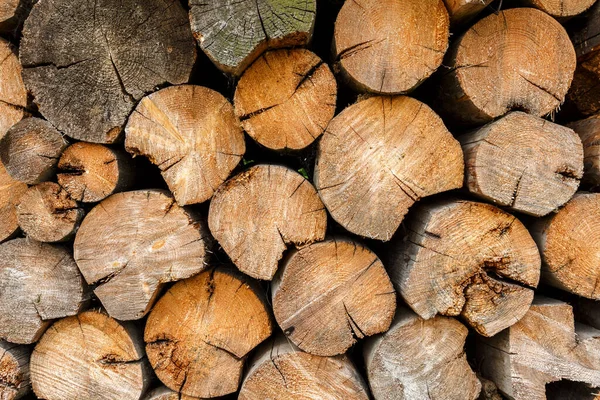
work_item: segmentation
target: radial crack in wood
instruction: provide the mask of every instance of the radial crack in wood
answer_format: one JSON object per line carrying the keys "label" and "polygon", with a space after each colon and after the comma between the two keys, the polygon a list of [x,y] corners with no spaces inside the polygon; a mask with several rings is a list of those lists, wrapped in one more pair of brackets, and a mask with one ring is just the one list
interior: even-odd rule
{"label": "radial crack in wood", "polygon": [[332,356],[345,353],[359,339],[386,331],[391,324],[396,307],[396,293],[383,265],[376,255],[367,248],[351,240],[333,239],[307,246],[290,254],[283,263],[272,284],[272,299],[274,315],[280,327],[291,341],[304,351],[321,356]]}
{"label": "radial crack in wood", "polygon": [[30,374],[29,369],[31,350],[29,346],[14,344],[0,340],[0,399],[5,400],[16,400],[22,398],[31,392]]}
{"label": "radial crack in wood", "polygon": [[35,5],[24,26],[19,55],[24,68],[23,74],[27,87],[32,93],[41,113],[56,127],[70,137],[90,142],[111,143],[117,140],[128,117],[137,101],[160,85],[184,83],[188,81],[196,58],[194,42],[185,11],[178,0],[88,0],[82,1],[60,0],[44,0]]}
{"label": "radial crack in wood", "polygon": [[466,168],[466,186],[471,193],[502,206],[534,216],[544,216],[555,210],[564,204],[575,194],[583,174],[583,148],[580,137],[570,129],[521,112],[511,112],[502,118],[474,131],[459,137],[464,153]]}
{"label": "radial crack in wood", "polygon": [[[8,129],[19,121],[25,116],[25,108],[27,105],[27,92],[22,79],[22,68],[14,48],[8,41],[0,38],[0,139],[5,135]],[[0,21],[3,19],[2,14],[7,11],[2,7],[11,6],[6,2],[0,2]]]}
{"label": "radial crack in wood", "polygon": [[17,217],[17,207],[23,195],[27,190],[28,186],[24,183],[13,179],[8,173],[2,163],[0,161],[0,242],[2,242],[13,237],[17,232],[19,227]]}
{"label": "radial crack in wood", "polygon": [[492,336],[518,321],[528,310],[540,277],[540,256],[534,241],[523,224],[513,216],[491,205],[467,201],[454,201],[446,200],[421,205],[416,208],[407,222],[407,238],[396,238],[390,247],[389,264],[390,275],[397,289],[408,305],[423,318],[428,319],[438,314],[450,316],[460,316],[481,335]]}
{"label": "radial crack in wood", "polygon": [[190,18],[193,32],[201,48],[217,67],[223,71],[238,76],[263,52],[269,48],[293,47],[306,45],[311,39],[315,22],[316,8],[316,0],[190,0]]}
{"label": "radial crack in wood", "polygon": [[28,344],[36,342],[53,319],[74,315],[80,311],[87,297],[84,288],[84,282],[70,253],[63,247],[38,242],[28,239],[16,239],[0,244],[0,337],[13,343]]}
{"label": "radial crack in wood", "polygon": [[150,368],[145,358],[141,333],[132,325],[122,325],[115,320],[100,312],[89,311],[76,316],[66,318],[57,322],[49,328],[35,348],[31,357],[31,379],[34,392],[40,398],[51,400],[75,400],[79,399],[100,400],[138,400],[149,385],[151,378]]}
{"label": "radial crack in wood", "polygon": [[295,150],[305,148],[318,138],[334,115],[336,106],[337,90],[336,81],[327,64],[310,51],[302,49],[270,51],[264,54],[248,68],[242,76],[237,86],[234,99],[235,111],[240,120],[245,131],[254,139],[265,147],[276,150],[290,149]]}
{"label": "radial crack in wood", "polygon": [[259,288],[238,273],[221,268],[209,270],[174,285],[157,303],[148,318],[145,331],[146,351],[151,364],[160,380],[171,389],[184,395],[211,398],[235,392],[238,388],[246,355],[261,342],[271,335],[272,327],[268,309]]}
{"label": "radial crack in wood", "polygon": [[422,319],[408,309],[400,308],[389,331],[383,334],[367,340],[363,349],[363,356],[372,393],[376,400],[442,399],[449,400],[476,400],[480,392],[481,385],[468,363],[464,350],[465,342],[468,332],[466,327],[454,319],[440,316],[427,320]]}
{"label": "radial crack in wood", "polygon": [[373,97],[359,102],[345,109],[332,120],[320,142],[315,167],[314,182],[320,196],[334,220],[352,233],[369,238],[386,241],[390,239],[399,226],[408,210],[415,202],[426,196],[461,187],[463,183],[464,162],[460,145],[445,127],[441,119],[425,104],[408,97]]}
{"label": "radial crack in wood", "polygon": [[153,164],[157,165],[179,205],[200,203],[210,199],[218,186],[226,180],[233,169],[238,165],[245,151],[244,137],[239,122],[229,101],[216,91],[201,86],[184,85],[161,90],[142,99],[127,123],[125,148],[134,155],[142,155],[148,157]]}
{"label": "radial crack in wood", "polygon": [[111,317],[123,320],[141,319],[151,308],[162,286],[166,283],[190,277],[206,268],[207,234],[200,220],[175,203],[174,199],[163,190],[141,190],[115,194],[101,202],[88,213],[77,233],[74,244],[74,257],[87,282],[95,287],[94,291]]}
{"label": "radial crack in wood", "polygon": [[258,279],[271,280],[277,270],[278,263],[288,245],[300,246],[323,240],[325,236],[327,220],[325,208],[313,186],[297,172],[282,166],[262,164],[251,168],[225,182],[217,191],[210,205],[208,223],[212,234],[233,262],[242,272]]}
{"label": "radial crack in wood", "polygon": [[554,112],[563,102],[572,80],[576,65],[575,51],[566,31],[557,21],[542,11],[529,8],[514,8],[492,14],[478,22],[454,42],[443,64],[450,70],[443,74],[439,87],[438,107],[448,119],[461,124],[476,125],[489,122],[513,109],[520,109],[537,116],[543,116]]}

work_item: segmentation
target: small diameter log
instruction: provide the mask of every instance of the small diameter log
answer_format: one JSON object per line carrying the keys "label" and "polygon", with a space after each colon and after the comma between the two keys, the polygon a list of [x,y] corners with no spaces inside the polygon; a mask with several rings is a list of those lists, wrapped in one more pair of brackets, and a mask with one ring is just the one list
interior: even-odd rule
{"label": "small diameter log", "polygon": [[307,147],[322,134],[335,112],[337,95],[336,81],[327,64],[310,51],[303,49],[270,51],[264,54],[248,68],[242,76],[237,86],[234,99],[235,111],[240,120],[245,131],[255,140],[267,148],[278,150],[288,149],[297,150]]}
{"label": "small diameter log", "polygon": [[285,336],[281,335],[276,338],[265,343],[258,348],[245,376],[239,395],[239,400],[260,400],[264,399],[283,400],[328,399],[369,400],[367,386],[354,365],[345,355],[333,357],[323,357],[313,355],[303,352],[287,340]]}
{"label": "small diameter log", "polygon": [[584,12],[590,8],[597,0],[521,0],[522,3],[527,6],[534,7],[541,10],[563,22],[571,17],[575,16]]}
{"label": "small diameter log", "polygon": [[440,110],[453,122],[470,125],[487,123],[513,109],[520,109],[537,116],[542,116],[552,113],[562,104],[573,77],[576,65],[575,51],[567,33],[556,20],[540,10],[529,8],[514,8],[492,14],[478,22],[453,44],[444,63],[449,69],[441,78],[438,102]]}
{"label": "small diameter log", "polygon": [[333,47],[337,65],[345,79],[359,91],[364,92],[395,94],[409,92],[431,75],[441,64],[448,46],[449,30],[449,16],[442,0],[362,0],[345,2],[337,17],[335,24]]}
{"label": "small diameter log", "polygon": [[77,2],[70,0],[44,0],[35,5],[24,25],[19,56],[24,67],[23,76],[28,89],[32,92],[41,113],[62,132],[73,138],[90,142],[113,143],[118,139],[127,118],[136,104],[145,94],[166,83],[179,84],[188,82],[196,56],[196,51],[186,12],[178,0],[105,0]]}
{"label": "small diameter log", "polygon": [[37,184],[50,178],[54,172],[60,156],[68,144],[61,133],[54,128],[48,121],[33,117],[22,120],[11,127],[0,141],[0,158],[9,174],[15,179],[28,184]]}
{"label": "small diameter log", "polygon": [[143,98],[130,117],[126,127],[125,149],[135,156],[140,155],[148,157],[152,163],[159,167],[163,176],[179,205],[200,203],[210,199],[218,186],[226,180],[231,172],[239,163],[245,151],[244,136],[232,106],[227,99],[217,92],[201,86],[183,85],[164,89]]}
{"label": "small diameter log", "polygon": [[81,272],[89,284],[94,286],[94,291],[111,317],[121,320],[141,319],[151,308],[160,290],[165,283],[187,278],[201,271],[206,267],[205,260],[207,254],[205,229],[197,219],[187,211],[176,204],[174,199],[163,190],[142,190],[115,194],[101,202],[88,213],[77,233],[74,244],[74,257]]}
{"label": "small diameter log", "polygon": [[59,242],[69,240],[75,233],[85,213],[61,186],[52,182],[45,182],[29,188],[22,196],[17,208],[17,217],[19,225],[23,231],[29,238],[42,242]]}
{"label": "small diameter log", "polygon": [[400,308],[389,331],[383,334],[367,340],[363,349],[363,354],[369,382],[373,396],[377,400],[443,399],[448,400],[476,400],[480,392],[481,385],[476,375],[471,369],[464,353],[465,342],[468,332],[467,328],[455,319],[439,316],[425,321],[409,310]]}
{"label": "small diameter log", "polygon": [[408,97],[394,97],[373,97],[359,102],[347,108],[335,117],[329,125],[320,142],[315,166],[314,181],[320,196],[333,218],[347,230],[358,235],[385,241],[389,240],[398,228],[409,208],[421,198],[441,192],[462,187],[464,163],[460,145],[445,127],[441,119],[425,104]]}
{"label": "small diameter log", "polygon": [[326,232],[327,217],[325,208],[313,186],[297,172],[282,166],[270,165],[258,165],[239,174],[228,181],[219,188],[210,204],[208,223],[211,232],[235,265],[244,273],[258,279],[271,280],[278,268],[278,263],[288,245],[300,246],[323,240]]}
{"label": "small diameter log", "polygon": [[533,290],[539,282],[541,260],[536,244],[522,223],[513,216],[487,204],[467,201],[439,201],[417,207],[406,224],[408,234],[406,238],[399,238],[392,244],[389,258],[390,275],[397,289],[409,306],[425,320],[437,315],[460,316],[481,335],[492,336],[515,323],[526,313],[533,299]]}
{"label": "small diameter log", "polygon": [[235,392],[238,388],[246,355],[260,343],[271,335],[272,329],[268,308],[260,295],[260,290],[239,274],[222,269],[212,269],[174,285],[157,303],[148,318],[145,330],[146,351],[151,364],[160,380],[171,389],[183,394],[195,397],[210,398]]}
{"label": "small diameter log", "polygon": [[99,202],[114,193],[124,191],[134,183],[134,166],[129,155],[122,150],[110,148],[99,144],[80,142],[68,147],[63,153],[58,163],[59,172],[57,176],[58,183],[66,190],[73,199],[83,202]]}
{"label": "small diameter log", "polygon": [[573,122],[567,125],[579,135],[583,144],[584,156],[584,173],[582,183],[592,186],[600,186],[600,113],[583,120]]}
{"label": "small diameter log", "polygon": [[[27,91],[24,85],[22,77],[22,68],[15,51],[11,44],[0,37],[0,139],[4,136],[8,129],[24,117],[27,104]],[[2,3],[0,0],[0,20],[2,12]]]}
{"label": "small diameter log", "polygon": [[546,385],[551,382],[566,380],[586,383],[595,387],[600,387],[600,331],[585,325],[575,324],[571,305],[556,300],[537,296],[530,309],[520,321],[508,329],[491,338],[482,338],[478,340],[476,354],[484,376],[494,381],[500,390],[511,399],[520,400],[546,400]]}
{"label": "small diameter log", "polygon": [[0,243],[11,238],[15,235],[19,228],[16,208],[21,198],[28,188],[27,184],[21,182],[13,179],[8,173],[2,163],[0,161]]}
{"label": "small diameter log", "polygon": [[89,311],[81,314],[58,321],[45,333],[35,348],[31,357],[31,379],[34,392],[40,398],[51,400],[74,400],[79,399],[102,400],[138,400],[150,382],[151,376],[150,369],[144,356],[144,350],[140,332],[131,325],[122,325],[115,320],[100,312]]}
{"label": "small diameter log", "polygon": [[600,230],[600,194],[579,193],[554,215],[536,221],[530,226],[530,230],[539,247],[543,262],[542,269],[542,280],[551,286],[591,299],[600,299],[600,254],[597,250]]}
{"label": "small diameter log", "polygon": [[18,345],[0,340],[0,399],[5,400],[17,400],[29,394],[31,390],[29,367],[31,351],[30,346]]}
{"label": "small diameter log", "polygon": [[80,311],[87,296],[84,292],[84,283],[75,263],[68,250],[62,247],[33,241],[28,239],[16,239],[0,244],[0,339],[5,339],[13,343],[28,344],[36,342],[53,319],[74,315]]}
{"label": "small diameter log", "polygon": [[383,265],[376,255],[367,248],[353,241],[335,239],[310,245],[293,252],[286,258],[272,284],[272,300],[274,315],[280,327],[291,341],[304,351],[321,356],[332,356],[342,354],[360,339],[386,331],[392,322],[396,308],[396,294]]}
{"label": "small diameter log", "polygon": [[444,0],[447,9],[450,17],[450,22],[453,27],[460,27],[465,25],[469,22],[489,5],[494,0]]}
{"label": "small diameter log", "polygon": [[238,76],[257,58],[268,48],[276,48],[300,46],[305,45],[311,40],[315,21],[317,0],[189,0],[190,18],[193,33],[200,47],[220,70]]}
{"label": "small diameter log", "polygon": [[573,130],[521,112],[511,112],[502,118],[459,138],[463,149],[466,167],[466,186],[470,192],[482,198],[513,210],[536,216],[544,216],[566,203],[576,192],[583,174],[583,166],[584,154],[581,139]]}

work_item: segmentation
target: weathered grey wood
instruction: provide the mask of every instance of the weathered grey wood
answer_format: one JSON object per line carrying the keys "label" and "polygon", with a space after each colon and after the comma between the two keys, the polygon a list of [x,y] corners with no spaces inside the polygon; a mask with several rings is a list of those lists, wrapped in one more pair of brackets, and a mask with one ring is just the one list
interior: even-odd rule
{"label": "weathered grey wood", "polygon": [[8,41],[0,38],[0,139],[4,136],[8,129],[24,117],[27,104],[27,92],[21,74],[22,68],[17,56],[15,49]]}
{"label": "weathered grey wood", "polygon": [[363,349],[363,356],[372,393],[376,400],[402,400],[425,399],[464,400],[477,400],[482,385],[469,365],[464,352],[464,346],[468,331],[466,327],[454,319],[440,316],[425,321],[406,308],[399,308],[391,327],[386,333],[367,340]]}
{"label": "weathered grey wood", "polygon": [[201,48],[220,70],[239,76],[263,51],[269,48],[300,46],[307,44],[311,40],[316,14],[316,0],[190,0],[190,18],[193,32]]}
{"label": "weathered grey wood", "polygon": [[143,400],[198,400],[198,398],[187,396],[172,390],[164,386],[160,386],[148,392],[143,398]]}
{"label": "weathered grey wood", "polygon": [[566,303],[545,297],[536,297],[529,311],[518,323],[491,338],[478,338],[476,353],[482,374],[495,382],[498,387],[509,399],[520,400],[546,400],[546,384],[563,379],[573,381],[587,383],[595,387],[600,387],[600,331],[588,326],[574,323],[572,308]]}
{"label": "weathered grey wood", "polygon": [[37,341],[53,319],[61,318],[77,314],[84,304],[87,296],[84,290],[84,282],[71,255],[67,249],[62,247],[38,242],[28,239],[14,239],[0,245],[0,338],[14,343],[27,344]]}
{"label": "weathered grey wood", "polygon": [[118,139],[128,116],[139,99],[159,85],[184,83],[188,81],[195,58],[195,46],[185,11],[178,0],[43,0],[34,6],[24,26],[20,49],[20,58],[24,67],[23,76],[28,89],[32,92],[42,114],[61,131],[74,138],[91,142],[111,143]]}
{"label": "weathered grey wood", "polygon": [[110,315],[120,320],[141,319],[151,308],[162,286],[166,283],[190,277],[206,268],[207,250],[206,246],[207,234],[200,220],[183,208],[177,205],[172,197],[165,190],[142,190],[115,194],[102,201],[88,213],[77,233],[74,244],[74,257],[87,283],[94,286],[94,291]]}
{"label": "weathered grey wood", "polygon": [[19,345],[0,340],[0,399],[5,400],[16,400],[28,395],[31,391],[30,375],[29,370],[30,355],[32,350],[30,346]]}
{"label": "weathered grey wood", "polygon": [[250,361],[248,369],[245,375],[239,395],[239,400],[285,399],[294,400],[317,399],[332,399],[365,400],[369,399],[367,386],[357,369],[347,356],[324,357],[312,355],[301,351],[282,335],[278,335],[273,339],[266,342],[259,347]]}
{"label": "weathered grey wood", "polygon": [[13,237],[17,232],[19,227],[17,217],[17,213],[16,208],[19,203],[22,196],[27,190],[28,186],[24,183],[16,180],[11,177],[6,170],[3,164],[0,161],[0,242],[2,242]]}
{"label": "weathered grey wood", "polygon": [[66,318],[57,322],[44,334],[32,353],[30,367],[33,390],[38,397],[49,400],[138,400],[151,382],[151,371],[144,353],[141,331],[132,324],[122,324],[102,313],[94,311],[88,311],[79,315]]}
{"label": "weathered grey wood", "polygon": [[464,152],[466,171],[466,186],[470,192],[482,198],[515,211],[535,216],[544,216],[564,205],[575,194],[583,174],[583,148],[580,137],[570,129],[522,112],[511,112],[505,116],[477,130],[459,137]]}
{"label": "weathered grey wood", "polygon": [[33,117],[24,119],[12,126],[0,140],[0,158],[8,173],[15,179],[28,184],[35,184],[49,179],[55,171],[55,167],[62,152],[68,144],[60,132],[55,129],[48,121]]}

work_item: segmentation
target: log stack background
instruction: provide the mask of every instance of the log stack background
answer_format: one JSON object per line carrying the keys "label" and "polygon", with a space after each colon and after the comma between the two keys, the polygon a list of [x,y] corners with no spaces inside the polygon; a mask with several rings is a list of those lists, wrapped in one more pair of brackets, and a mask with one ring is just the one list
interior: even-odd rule
{"label": "log stack background", "polygon": [[583,0],[0,0],[0,399],[108,399],[159,400],[224,398],[257,399],[600,399],[600,143],[600,2]]}

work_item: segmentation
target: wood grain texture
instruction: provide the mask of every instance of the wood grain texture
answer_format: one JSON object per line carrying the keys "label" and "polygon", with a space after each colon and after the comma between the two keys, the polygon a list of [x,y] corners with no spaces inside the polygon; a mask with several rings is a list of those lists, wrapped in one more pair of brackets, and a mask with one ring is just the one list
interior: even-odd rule
{"label": "wood grain texture", "polygon": [[205,228],[200,220],[185,209],[177,205],[174,200],[167,192],[159,190],[141,190],[115,194],[101,202],[88,213],[77,233],[74,244],[74,255],[76,262],[87,282],[94,287],[94,291],[111,317],[123,320],[141,319],[151,308],[162,286],[166,283],[190,277],[206,268],[207,238]]}
{"label": "wood grain texture", "polygon": [[82,307],[87,297],[84,291],[84,282],[70,253],[63,247],[37,242],[27,239],[14,239],[0,245],[0,338],[19,344],[28,344],[36,342],[49,325],[51,320],[77,314]]}
{"label": "wood grain texture", "polygon": [[235,111],[240,120],[245,131],[255,140],[267,148],[278,150],[290,149],[297,150],[307,147],[320,136],[335,113],[337,94],[337,87],[335,79],[327,64],[312,52],[302,49],[267,51],[245,71],[237,85],[234,99]]}
{"label": "wood grain texture", "polygon": [[316,12],[316,0],[189,0],[190,18],[193,33],[200,47],[220,70],[238,76],[266,49],[299,46],[306,45],[312,37]]}
{"label": "wood grain texture", "polygon": [[17,208],[17,217],[19,225],[23,231],[29,238],[42,242],[59,242],[68,240],[73,237],[80,223],[84,216],[84,212],[61,186],[53,182],[44,182],[29,188],[22,196]]}
{"label": "wood grain texture", "polygon": [[437,105],[445,116],[459,124],[478,125],[489,122],[513,109],[518,109],[537,116],[543,116],[554,112],[563,102],[572,80],[576,65],[575,51],[566,31],[557,21],[544,12],[530,8],[514,8],[492,14],[478,22],[453,43],[443,64],[450,69],[442,75]]}
{"label": "wood grain texture", "polygon": [[476,400],[480,392],[481,385],[466,358],[464,347],[468,331],[466,327],[454,319],[440,316],[427,320],[422,319],[408,309],[399,308],[390,330],[383,334],[367,340],[363,349],[363,356],[372,393],[376,400],[442,399],[449,400]]}
{"label": "wood grain texture", "polygon": [[367,387],[355,366],[346,355],[331,357],[322,357],[309,354],[302,351],[287,340],[284,335],[278,335],[275,339],[267,341],[257,349],[255,354],[249,364],[239,395],[239,400],[260,400],[264,399],[279,400],[341,399],[356,400],[365,400],[369,399]]}
{"label": "wood grain texture", "polygon": [[19,5],[20,0],[0,0],[0,22],[3,22],[12,18],[15,14]]}
{"label": "wood grain texture", "polygon": [[171,389],[188,396],[211,398],[235,392],[238,388],[246,355],[261,342],[271,335],[272,328],[269,312],[260,290],[249,279],[226,269],[220,268],[209,270],[176,284],[159,300],[149,316],[145,330],[146,351],[151,364],[160,380]]}
{"label": "wood grain texture", "polygon": [[410,207],[421,198],[462,186],[464,163],[460,145],[451,135],[440,118],[425,104],[408,97],[372,97],[350,106],[337,115],[329,125],[320,142],[315,166],[314,181],[320,196],[333,218],[347,230],[361,236],[386,241],[390,239],[399,226]]}
{"label": "wood grain texture", "polygon": [[30,346],[18,345],[0,340],[0,399],[5,400],[16,400],[22,398],[31,392],[31,388],[29,366],[31,351]]}
{"label": "wood grain texture", "polygon": [[477,356],[483,375],[494,381],[499,388],[508,398],[516,400],[543,400],[554,398],[546,393],[546,385],[551,382],[566,380],[587,383],[595,387],[600,387],[600,331],[584,325],[574,323],[572,308],[565,302],[537,296],[531,308],[523,318],[516,324],[492,338],[482,338],[477,343]]}
{"label": "wood grain texture", "polygon": [[545,283],[563,290],[591,299],[600,299],[600,255],[597,251],[598,232],[600,228],[600,194],[583,192],[575,195],[569,203],[555,214],[534,222],[529,228],[539,247],[543,262],[542,269],[542,279]]}
{"label": "wood grain texture", "polygon": [[5,169],[4,165],[0,161],[0,242],[2,242],[13,237],[17,232],[19,228],[18,224],[16,208],[22,196],[27,191],[28,185],[12,178]]}
{"label": "wood grain texture", "polygon": [[585,119],[569,123],[567,126],[575,131],[579,136],[583,144],[584,156],[584,174],[581,182],[591,186],[596,186],[600,185],[600,115],[594,115]]}
{"label": "wood grain texture", "polygon": [[388,266],[392,281],[407,304],[422,318],[429,319],[438,314],[450,316],[460,316],[481,335],[492,336],[515,323],[527,312],[539,280],[541,260],[536,244],[523,224],[513,216],[491,205],[468,201],[441,200],[416,207],[406,224],[407,238],[398,237],[391,245]]}
{"label": "wood grain texture", "polygon": [[327,218],[325,208],[313,186],[297,172],[282,166],[264,164],[255,166],[237,175],[229,180],[218,189],[210,205],[208,223],[211,232],[235,265],[244,273],[258,279],[271,280],[277,270],[278,263],[287,247],[291,245],[298,246],[312,243],[324,239],[326,230]]}
{"label": "wood grain texture", "polygon": [[359,91],[392,94],[406,93],[412,90],[433,73],[441,64],[448,46],[449,30],[449,19],[447,11],[442,0],[362,0],[358,1],[346,1],[338,14],[335,26],[333,46],[337,64],[344,78]]}
{"label": "wood grain texture", "polygon": [[125,146],[130,153],[148,157],[152,163],[159,167],[163,176],[179,205],[200,203],[210,199],[218,186],[226,180],[231,172],[239,163],[245,151],[244,137],[238,120],[229,101],[216,91],[201,86],[183,85],[164,89],[143,98],[134,111],[127,124]]}
{"label": "wood grain texture", "polygon": [[64,188],[73,199],[83,202],[98,202],[115,193],[123,191],[132,186],[135,178],[135,167],[129,155],[121,149],[108,147],[100,144],[82,142],[78,142],[65,149],[58,163],[59,172],[57,176],[58,183]]}
{"label": "wood grain texture", "polygon": [[583,166],[584,154],[581,140],[577,134],[570,129],[522,112],[511,112],[505,116],[477,130],[459,137],[464,153],[466,168],[466,185],[469,191],[477,196],[510,209],[538,217],[549,214],[567,202],[575,193],[583,176]]}
{"label": "wood grain texture", "polygon": [[154,389],[148,392],[143,398],[143,400],[198,400],[199,398],[187,396],[172,390],[164,386],[159,387]]}
{"label": "wood grain texture", "polygon": [[56,165],[63,150],[67,147],[68,143],[60,132],[55,129],[48,121],[33,117],[21,120],[11,127],[0,141],[0,158],[8,173],[15,179],[28,184],[36,184],[49,179],[54,173]]}
{"label": "wood grain texture", "polygon": [[494,0],[444,0],[450,18],[450,22],[453,27],[460,27],[466,25],[490,4]]}
{"label": "wood grain texture", "polygon": [[341,239],[335,239],[309,245],[291,253],[284,261],[272,284],[272,300],[274,315],[280,327],[290,340],[302,350],[319,356],[332,356],[345,353],[358,339],[384,332],[390,327],[396,308],[396,293],[383,265],[377,256],[367,248],[351,240]]}
{"label": "wood grain texture", "polygon": [[33,8],[24,26],[20,49],[20,58],[24,67],[23,76],[28,89],[32,92],[42,114],[63,133],[76,139],[100,143],[112,143],[118,139],[128,116],[138,101],[147,93],[164,84],[180,84],[188,81],[196,57],[194,42],[185,11],[178,0],[45,0],[37,3]]}
{"label": "wood grain texture", "polygon": [[145,358],[141,333],[131,325],[123,325],[102,313],[94,311],[88,311],[79,315],[63,319],[52,325],[37,344],[31,357],[31,379],[34,392],[40,398],[51,400],[74,400],[78,399],[99,400],[138,400],[149,384],[151,378],[150,369]]}
{"label": "wood grain texture", "polygon": [[[9,128],[22,119],[25,115],[25,108],[27,105],[27,92],[22,77],[22,68],[17,56],[15,49],[8,41],[0,38],[0,140],[5,134]],[[0,3],[0,22],[6,10],[3,8],[12,6],[5,1]]]}
{"label": "wood grain texture", "polygon": [[597,0],[521,0],[524,5],[537,8],[556,18],[560,21],[564,21],[569,18],[582,13],[589,9]]}

